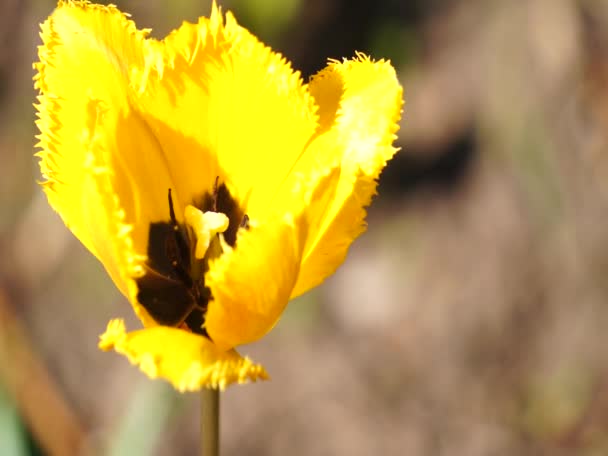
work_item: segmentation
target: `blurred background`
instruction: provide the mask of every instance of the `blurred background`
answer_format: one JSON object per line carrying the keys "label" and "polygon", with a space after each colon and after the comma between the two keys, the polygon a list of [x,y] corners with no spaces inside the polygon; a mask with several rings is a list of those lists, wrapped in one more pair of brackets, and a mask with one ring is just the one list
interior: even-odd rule
{"label": "blurred background", "polygon": [[[231,0],[218,2],[261,39],[286,56],[306,79],[324,66],[327,58],[351,57],[356,50],[393,61],[405,90],[406,103],[398,144],[402,149],[383,174],[379,194],[369,212],[369,231],[355,242],[343,267],[321,287],[292,303],[278,326],[267,338],[240,351],[265,365],[273,381],[229,388],[223,396],[221,430],[224,455],[418,455],[422,456],[607,455],[608,446],[608,3],[604,0]],[[39,25],[55,6],[52,0],[0,0],[0,455],[82,454],[125,455],[193,455],[199,447],[198,394],[178,394],[162,381],[150,381],[121,356],[99,352],[96,343],[109,318],[126,317],[130,328],[138,327],[129,308],[98,263],[67,230],[34,183],[40,176],[34,154],[33,63],[35,59]],[[126,0],[115,2],[157,37],[210,11],[208,0]]]}

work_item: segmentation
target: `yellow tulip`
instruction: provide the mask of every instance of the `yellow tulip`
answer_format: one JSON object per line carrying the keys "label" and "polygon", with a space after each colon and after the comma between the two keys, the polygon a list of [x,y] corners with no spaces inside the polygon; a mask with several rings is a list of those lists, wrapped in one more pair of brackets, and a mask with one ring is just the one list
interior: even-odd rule
{"label": "yellow tulip", "polygon": [[114,6],[101,6],[82,1],[62,1],[43,24],[35,80],[38,96],[39,157],[47,200],[82,243],[102,262],[112,279],[129,301],[145,327],[128,333],[122,320],[111,320],[99,346],[122,353],[151,377],[165,378],[181,391],[220,387],[268,377],[264,369],[236,353],[235,347],[262,338],[277,322],[290,299],[318,285],[342,263],[353,240],[365,229],[365,210],[375,192],[377,177],[397,149],[393,145],[402,107],[402,89],[389,62],[373,60],[359,53],[353,60],[332,61],[306,84],[285,59],[258,41],[228,13],[224,15],[214,3],[209,18],[200,18],[197,24],[185,23],[161,41],[150,38]]}

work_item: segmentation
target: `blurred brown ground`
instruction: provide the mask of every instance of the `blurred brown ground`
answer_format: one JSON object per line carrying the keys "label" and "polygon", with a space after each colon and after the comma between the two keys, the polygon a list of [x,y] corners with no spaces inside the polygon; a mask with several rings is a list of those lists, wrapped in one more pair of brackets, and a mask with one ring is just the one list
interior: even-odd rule
{"label": "blurred brown ground", "polygon": [[[399,143],[403,149],[384,174],[377,199],[370,211],[368,232],[355,243],[344,266],[320,288],[294,302],[272,335],[242,351],[265,365],[273,378],[270,382],[229,389],[223,399],[222,438],[224,455],[418,455],[423,456],[608,455],[608,43],[608,2],[601,0],[455,0],[449,1],[235,0],[220,3],[234,11],[239,21],[286,56],[307,76],[321,68],[327,57],[349,57],[357,50],[393,59],[405,90],[406,102]],[[137,325],[128,306],[95,260],[82,248],[48,206],[35,182],[39,175],[33,154],[34,118],[31,62],[35,59],[38,24],[50,13],[55,2],[43,0],[0,0],[0,284],[7,308],[29,337],[33,352],[48,369],[49,388],[56,388],[79,423],[75,428],[102,454],[192,455],[198,447],[198,398],[195,394],[180,395],[159,382],[150,382],[121,357],[99,352],[95,345],[109,318],[120,316]],[[133,0],[115,2],[142,27],[153,27],[156,37],[210,10],[205,1]],[[6,337],[0,337],[3,356],[22,356]],[[10,391],[11,362],[0,381]],[[32,396],[27,393],[14,399],[19,409]],[[40,440],[32,420],[24,413],[24,423]],[[41,411],[53,404],[39,403]]]}

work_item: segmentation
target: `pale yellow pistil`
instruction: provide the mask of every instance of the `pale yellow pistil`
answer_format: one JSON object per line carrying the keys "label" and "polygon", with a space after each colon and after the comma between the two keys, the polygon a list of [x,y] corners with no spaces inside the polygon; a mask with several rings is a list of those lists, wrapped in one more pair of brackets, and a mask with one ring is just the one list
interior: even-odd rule
{"label": "pale yellow pistil", "polygon": [[229,225],[229,218],[223,213],[210,211],[204,212],[189,204],[185,210],[185,222],[190,227],[196,238],[195,257],[198,261],[205,258],[212,241],[216,239],[216,235],[225,232]]}

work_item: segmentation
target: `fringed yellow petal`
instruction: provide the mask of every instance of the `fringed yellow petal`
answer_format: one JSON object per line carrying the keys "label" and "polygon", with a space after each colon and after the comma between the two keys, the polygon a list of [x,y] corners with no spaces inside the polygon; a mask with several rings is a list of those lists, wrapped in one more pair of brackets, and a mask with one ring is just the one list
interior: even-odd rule
{"label": "fringed yellow petal", "polygon": [[153,43],[156,57],[150,57],[137,79],[140,90],[139,104],[165,150],[172,151],[168,165],[183,201],[196,196],[204,189],[211,189],[217,175],[221,181],[227,181],[232,194],[239,201],[246,204],[248,213],[258,216],[268,209],[273,195],[294,166],[316,128],[315,104],[299,77],[281,55],[273,52],[238,24],[229,12],[225,18],[215,6],[210,18],[201,18],[197,24],[185,23],[157,46]]}
{"label": "fringed yellow petal", "polygon": [[290,191],[292,204],[291,212],[270,214],[262,221],[251,220],[248,231],[241,231],[237,240],[237,248],[226,251],[210,265],[204,281],[210,289],[213,300],[209,302],[205,323],[205,328],[213,341],[221,347],[227,349],[259,339],[274,327],[284,310],[299,273],[303,250],[309,230],[309,218],[308,207],[337,176],[339,170],[335,168],[318,173],[310,173],[296,181]]}
{"label": "fringed yellow petal", "polygon": [[309,209],[316,206],[328,189],[334,187],[339,175],[339,168],[326,169],[300,176],[288,193],[292,203],[291,212],[272,214],[262,221],[251,220],[249,230],[239,232],[236,249],[230,249],[210,264],[210,268],[205,277],[205,283],[210,288],[213,300],[209,302],[205,324],[205,328],[213,341],[222,348],[226,349],[257,340],[270,331],[277,322],[288,302],[299,273],[303,250],[309,231],[317,220]]}
{"label": "fringed yellow petal", "polygon": [[313,141],[306,155],[317,156],[338,157],[340,164],[340,174],[333,187],[328,187],[324,195],[312,203],[309,216],[318,222],[313,223],[306,243],[300,275],[291,297],[297,296],[322,282],[328,276],[343,262],[350,244],[365,228],[365,210],[376,190],[376,180],[389,159],[396,153],[397,149],[392,146],[398,126],[402,104],[402,90],[392,66],[386,61],[375,62],[360,54],[356,59],[342,62],[332,62],[311,80],[310,89],[319,106],[321,134]]}
{"label": "fringed yellow petal", "polygon": [[249,230],[239,235],[237,248],[227,251],[211,264],[205,279],[206,285],[210,288],[213,300],[209,302],[205,323],[205,327],[212,340],[221,348],[226,349],[257,340],[266,334],[277,322],[287,303],[298,274],[306,228],[301,222],[289,213],[281,218],[257,224],[252,222]]}
{"label": "fringed yellow petal", "polygon": [[384,60],[374,61],[362,54],[358,54],[356,59],[330,63],[320,74],[311,81],[310,90],[320,106],[331,105],[335,98],[326,91],[327,87],[332,85],[332,77],[342,82],[341,97],[333,124],[330,116],[325,117],[326,124],[322,127],[329,127],[338,132],[341,144],[345,147],[342,166],[360,167],[367,176],[377,176],[397,150],[392,145],[398,131],[403,103],[403,91],[394,69],[390,63]]}
{"label": "fringed yellow petal", "polygon": [[128,112],[126,101],[127,73],[130,62],[138,59],[140,36],[133,25],[116,8],[90,5],[83,2],[61,3],[55,12],[41,27],[43,44],[39,49],[40,60],[36,65],[35,87],[41,91],[38,100],[39,153],[41,170],[46,182],[42,183],[50,203],[60,214],[69,227],[88,249],[100,259],[121,290],[126,294],[128,286],[126,270],[133,259],[128,253],[132,251],[131,228],[113,189],[116,173],[106,147],[112,130],[116,128],[118,115]]}
{"label": "fringed yellow petal", "polygon": [[41,171],[46,181],[43,185],[50,203],[85,246],[100,259],[121,291],[129,297],[137,313],[148,325],[152,323],[135,298],[137,291],[131,279],[140,275],[147,250],[148,230],[150,222],[169,219],[167,191],[172,185],[165,158],[153,133],[134,106],[134,93],[131,87],[130,74],[133,69],[144,65],[145,32],[137,30],[134,24],[115,7],[90,4],[86,2],[60,2],[58,7],[42,26],[42,44],[39,48],[39,61],[36,65],[35,87],[40,91],[38,101],[39,152]]}
{"label": "fringed yellow petal", "polygon": [[169,381],[179,391],[195,391],[204,387],[224,389],[229,384],[268,379],[268,375],[261,365],[254,364],[247,358],[243,358],[234,350],[222,351],[207,338],[179,329],[167,327],[154,327],[127,333],[124,322],[120,320],[111,320],[108,325],[106,332],[100,336],[99,348],[106,351],[113,349],[117,352],[126,356],[132,364],[138,365],[143,372],[151,378],[162,378]]}

